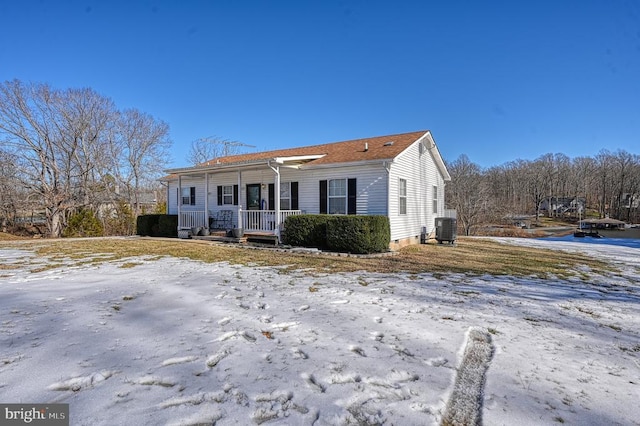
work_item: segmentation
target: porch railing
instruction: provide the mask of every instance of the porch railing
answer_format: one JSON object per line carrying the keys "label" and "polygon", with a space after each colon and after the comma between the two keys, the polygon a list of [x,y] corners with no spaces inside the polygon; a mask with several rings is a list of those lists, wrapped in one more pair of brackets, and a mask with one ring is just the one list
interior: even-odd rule
{"label": "porch railing", "polygon": [[280,211],[279,221],[276,221],[276,212],[273,210],[242,210],[243,218],[243,226],[246,231],[251,231],[274,232],[278,223],[284,223],[284,220],[289,216],[302,214],[302,210],[284,210]]}
{"label": "porch railing", "polygon": [[[303,214],[301,210],[281,210],[279,213],[279,220],[276,222],[276,214],[274,210],[242,210],[242,224],[245,231],[275,232],[278,223],[282,224],[288,216]],[[190,229],[196,227],[208,227],[208,216],[205,211],[183,211],[179,213],[178,224],[178,229]]]}
{"label": "porch railing", "polygon": [[206,212],[204,211],[181,211],[178,220],[178,229],[186,229],[196,227],[207,227]]}

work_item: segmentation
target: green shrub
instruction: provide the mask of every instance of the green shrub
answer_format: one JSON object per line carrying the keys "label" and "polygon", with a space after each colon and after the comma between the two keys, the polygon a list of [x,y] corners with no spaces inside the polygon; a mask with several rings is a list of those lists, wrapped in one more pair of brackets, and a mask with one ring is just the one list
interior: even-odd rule
{"label": "green shrub", "polygon": [[63,237],[94,237],[103,236],[104,231],[103,226],[92,210],[86,209],[80,209],[73,214],[72,214],[68,221],[67,225],[63,232]]}
{"label": "green shrub", "polygon": [[178,215],[156,214],[149,214],[147,215],[140,215],[137,219],[137,235],[143,236],[162,237],[177,237]]}
{"label": "green shrub", "polygon": [[376,253],[388,251],[390,240],[390,230],[388,218],[384,216],[334,216],[327,222],[327,244],[330,250],[335,251],[361,254],[370,253]]}
{"label": "green shrub", "polygon": [[178,225],[178,215],[171,215],[163,214],[159,216],[158,223],[158,236],[163,237],[176,237],[177,239],[178,233],[177,229]]}
{"label": "green shrub", "polygon": [[288,217],[285,222],[285,229],[283,233],[283,242],[295,246],[312,247],[340,252],[359,253],[375,253],[388,251],[390,240],[390,227],[388,218],[384,216],[362,216],[350,215],[346,216],[328,215],[298,215]]}
{"label": "green shrub", "polygon": [[327,222],[331,216],[329,215],[319,215],[305,214],[286,217],[284,227],[283,242],[295,246],[322,248],[327,248],[326,231]]}
{"label": "green shrub", "polygon": [[136,228],[136,234],[142,236],[153,236],[153,230],[154,226],[157,228],[158,223],[160,215],[158,214],[151,214],[149,215],[141,215],[137,217]]}

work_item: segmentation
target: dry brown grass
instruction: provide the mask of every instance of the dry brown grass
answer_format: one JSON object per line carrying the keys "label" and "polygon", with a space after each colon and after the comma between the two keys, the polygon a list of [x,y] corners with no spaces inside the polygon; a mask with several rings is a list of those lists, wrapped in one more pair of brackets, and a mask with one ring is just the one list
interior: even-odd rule
{"label": "dry brown grass", "polygon": [[0,241],[7,241],[22,240],[29,239],[26,237],[19,236],[13,235],[8,233],[0,232]]}
{"label": "dry brown grass", "polygon": [[514,246],[483,239],[461,237],[454,246],[432,244],[409,246],[392,256],[372,257],[350,257],[321,254],[294,253],[286,250],[264,249],[254,249],[232,245],[213,244],[203,241],[136,238],[116,238],[22,241],[1,241],[0,247],[11,247],[35,250],[39,257],[47,257],[52,264],[67,262],[78,264],[125,260],[125,267],[135,267],[135,257],[142,256],[153,259],[169,256],[192,259],[209,263],[218,262],[262,266],[280,266],[284,272],[296,269],[305,269],[311,272],[343,272],[364,271],[390,273],[398,272],[413,273],[446,273],[451,272],[477,275],[481,274],[547,277],[551,275],[563,277],[583,274],[576,269],[580,265],[588,265],[592,270],[609,271],[611,266],[581,254]]}

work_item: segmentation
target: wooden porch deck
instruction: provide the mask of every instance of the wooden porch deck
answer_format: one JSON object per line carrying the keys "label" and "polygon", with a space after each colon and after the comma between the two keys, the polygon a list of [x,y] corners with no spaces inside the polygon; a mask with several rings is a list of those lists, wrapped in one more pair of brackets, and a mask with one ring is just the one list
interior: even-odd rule
{"label": "wooden porch deck", "polygon": [[215,241],[228,243],[243,244],[251,242],[274,245],[278,245],[278,237],[272,233],[266,232],[259,232],[255,231],[249,232],[245,232],[243,236],[238,238],[232,236],[228,236],[226,231],[214,231],[210,231],[210,235],[204,236],[193,236],[190,238],[194,239],[208,241]]}

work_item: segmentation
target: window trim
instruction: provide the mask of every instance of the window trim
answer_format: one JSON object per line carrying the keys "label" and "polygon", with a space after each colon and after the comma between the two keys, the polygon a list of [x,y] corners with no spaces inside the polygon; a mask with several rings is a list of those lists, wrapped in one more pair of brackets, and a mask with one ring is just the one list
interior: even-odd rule
{"label": "window trim", "polygon": [[[234,205],[234,186],[232,185],[221,185],[222,189],[222,204],[220,205]],[[231,190],[228,193],[227,190]],[[227,197],[230,197],[228,201]]]}
{"label": "window trim", "polygon": [[437,215],[438,211],[438,186],[433,184],[432,189],[432,213]]}
{"label": "window trim", "polygon": [[182,193],[179,194],[180,205],[196,205],[196,188],[193,186],[186,186],[181,188]]}
{"label": "window trim", "polygon": [[[287,182],[280,182],[280,209],[283,210],[291,210],[292,196],[291,188],[292,186],[290,181],[285,181]],[[283,185],[287,187],[288,196],[283,196],[283,189],[282,191]],[[283,202],[284,200],[288,201],[288,208],[284,208],[283,206]]]}
{"label": "window trim", "polygon": [[407,215],[407,179],[399,178],[398,183],[398,209],[399,215]]}
{"label": "window trim", "polygon": [[[327,180],[327,210],[329,214],[342,214],[346,215],[348,210],[347,199],[348,201],[348,182],[346,178],[340,178],[336,179],[331,179]],[[331,195],[331,191],[332,187],[331,182],[336,182],[341,180],[344,184],[344,194],[340,195]],[[333,212],[330,208],[331,204],[331,200],[340,200],[340,199],[344,200],[343,212]]]}

